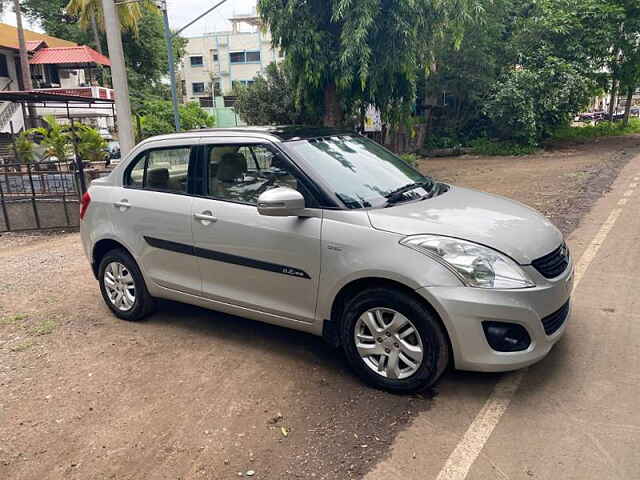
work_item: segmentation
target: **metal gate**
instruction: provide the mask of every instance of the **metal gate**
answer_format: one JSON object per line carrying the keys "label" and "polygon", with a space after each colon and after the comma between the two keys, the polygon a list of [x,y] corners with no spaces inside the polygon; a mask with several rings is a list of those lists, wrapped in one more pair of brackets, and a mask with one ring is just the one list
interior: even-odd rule
{"label": "metal gate", "polygon": [[79,226],[79,192],[78,177],[72,162],[56,161],[41,161],[43,162],[21,164],[17,163],[7,164],[0,163],[0,232],[35,230],[52,228],[75,227]]}

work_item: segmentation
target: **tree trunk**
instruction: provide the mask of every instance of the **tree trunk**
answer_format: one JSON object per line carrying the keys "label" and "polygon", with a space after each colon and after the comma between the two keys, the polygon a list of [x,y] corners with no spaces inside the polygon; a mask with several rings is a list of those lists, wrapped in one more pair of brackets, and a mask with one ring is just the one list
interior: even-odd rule
{"label": "tree trunk", "polygon": [[16,18],[16,23],[18,35],[19,53],[23,85],[24,90],[32,90],[32,83],[28,55],[22,22],[22,14],[19,0],[14,0],[14,7]]}
{"label": "tree trunk", "polygon": [[626,127],[629,123],[630,113],[632,105],[633,96],[635,89],[635,85],[630,87],[629,86],[626,100],[624,117],[623,124]]}
{"label": "tree trunk", "polygon": [[101,42],[95,14],[93,13],[91,16],[91,27],[93,36],[93,40],[97,51],[101,54],[103,54],[103,51]]}
{"label": "tree trunk", "polygon": [[616,110],[616,106],[618,93],[618,81],[615,79],[613,79],[612,82],[611,97],[610,95],[609,113],[608,111],[610,121],[613,121],[613,116]]}
{"label": "tree trunk", "polygon": [[324,90],[324,110],[323,125],[326,127],[338,127],[342,122],[342,113],[336,89],[336,85],[333,83],[329,83]]}

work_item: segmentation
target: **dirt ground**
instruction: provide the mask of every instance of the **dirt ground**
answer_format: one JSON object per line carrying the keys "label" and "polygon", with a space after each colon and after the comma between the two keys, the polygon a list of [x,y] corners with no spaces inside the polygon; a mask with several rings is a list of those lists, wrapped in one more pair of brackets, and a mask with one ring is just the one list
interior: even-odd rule
{"label": "dirt ground", "polygon": [[[77,233],[38,236],[10,235],[0,236],[0,479],[225,479],[249,476],[259,479],[359,479],[386,455],[395,436],[420,412],[433,408],[435,391],[415,396],[396,396],[366,388],[349,371],[342,356],[312,336],[175,303],[162,302],[160,312],[138,325],[119,321],[107,311],[82,250]],[[640,135],[560,148],[529,157],[470,157],[421,160],[421,169],[439,179],[508,196],[535,207],[549,216],[566,234],[574,229],[584,213],[607,189],[627,160],[640,151]],[[483,381],[482,376],[452,372],[446,375],[454,381]]]}

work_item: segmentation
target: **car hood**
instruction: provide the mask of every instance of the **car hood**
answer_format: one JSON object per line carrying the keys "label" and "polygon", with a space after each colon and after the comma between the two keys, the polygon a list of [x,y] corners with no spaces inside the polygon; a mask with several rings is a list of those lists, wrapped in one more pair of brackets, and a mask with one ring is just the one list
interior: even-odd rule
{"label": "car hood", "polygon": [[469,189],[452,186],[447,192],[427,200],[400,204],[387,208],[367,211],[373,228],[404,235],[431,234],[455,237],[488,246],[509,256],[522,265],[530,264],[534,260],[551,252],[561,244],[563,239],[562,234],[551,222],[538,212],[518,202],[506,198]]}

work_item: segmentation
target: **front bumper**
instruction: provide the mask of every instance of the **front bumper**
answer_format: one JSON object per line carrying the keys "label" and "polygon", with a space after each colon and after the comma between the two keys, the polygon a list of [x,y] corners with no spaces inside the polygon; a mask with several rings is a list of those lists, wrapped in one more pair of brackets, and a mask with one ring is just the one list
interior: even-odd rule
{"label": "front bumper", "polygon": [[[544,358],[564,333],[570,316],[570,311],[561,326],[550,335],[546,335],[542,319],[561,309],[569,300],[573,286],[573,265],[569,265],[563,274],[552,280],[545,279],[532,267],[523,267],[536,283],[536,287],[526,289],[498,290],[463,287],[425,287],[417,290],[437,311],[447,329],[451,342],[456,369],[490,372],[508,371],[528,366]],[[527,330],[532,342],[526,350],[515,352],[497,352],[490,347],[482,327],[482,321],[493,321],[520,324]]]}

